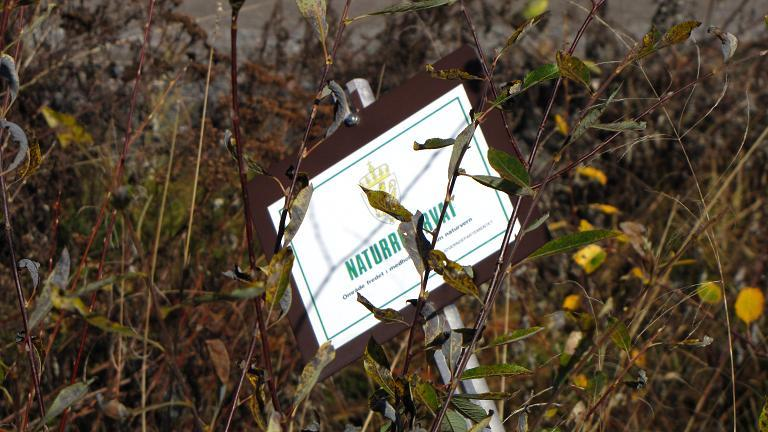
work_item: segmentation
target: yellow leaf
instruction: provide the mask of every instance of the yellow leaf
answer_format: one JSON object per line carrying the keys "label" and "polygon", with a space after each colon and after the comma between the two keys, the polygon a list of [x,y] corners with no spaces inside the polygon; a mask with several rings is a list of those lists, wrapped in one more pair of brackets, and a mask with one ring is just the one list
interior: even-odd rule
{"label": "yellow leaf", "polygon": [[33,142],[29,147],[29,157],[26,165],[20,169],[19,174],[19,178],[23,179],[34,173],[41,164],[42,160],[42,156],[40,147],[37,142]]}
{"label": "yellow leaf", "polygon": [[607,185],[607,177],[605,173],[599,169],[593,167],[585,166],[583,167],[579,167],[575,170],[578,175],[586,177],[592,180],[596,181],[602,185]]}
{"label": "yellow leaf", "polygon": [[722,292],[718,283],[709,281],[702,284],[697,288],[697,293],[702,302],[712,304],[719,304],[722,299]]}
{"label": "yellow leaf", "polygon": [[573,256],[573,260],[584,269],[587,274],[593,273],[604,261],[607,256],[605,251],[601,246],[594,244],[585,247],[576,252]]}
{"label": "yellow leaf", "polygon": [[604,213],[610,215],[612,215],[620,213],[620,210],[616,207],[608,204],[604,204],[597,203],[593,204],[590,204],[589,207],[596,210]]}
{"label": "yellow leaf", "polygon": [[647,284],[649,283],[649,279],[648,278],[644,272],[640,267],[633,267],[630,272],[631,275],[641,280],[643,284]]}
{"label": "yellow leaf", "polygon": [[567,136],[569,132],[569,127],[567,121],[559,114],[555,114],[554,121],[555,119],[556,129],[557,131],[564,136]]}
{"label": "yellow leaf", "polygon": [[595,229],[593,225],[588,221],[584,219],[581,219],[580,221],[578,230],[581,231],[590,231]]}
{"label": "yellow leaf", "polygon": [[522,13],[522,14],[525,19],[530,19],[547,11],[549,0],[529,0],[526,5]]}
{"label": "yellow leaf", "polygon": [[764,295],[759,288],[751,287],[745,287],[739,291],[735,306],[736,315],[747,324],[749,324],[754,321],[762,315],[764,307]]}
{"label": "yellow leaf", "polygon": [[578,387],[582,388],[582,389],[587,387],[588,383],[588,378],[583,374],[578,374],[574,376],[573,375],[572,380],[573,384]]}
{"label": "yellow leaf", "polygon": [[554,231],[560,229],[566,228],[568,226],[568,222],[566,221],[555,221],[548,224],[548,228],[550,231]]}
{"label": "yellow leaf", "polygon": [[92,145],[94,142],[92,135],[85,130],[83,126],[79,124],[74,116],[67,114],[58,112],[46,106],[41,111],[49,127],[55,130],[58,140],[63,148],[65,148],[74,143],[84,145],[88,144]]}
{"label": "yellow leaf", "polygon": [[581,305],[581,296],[578,294],[573,294],[566,296],[562,306],[564,310],[574,311],[579,309]]}
{"label": "yellow leaf", "polygon": [[550,408],[545,411],[544,416],[546,419],[550,419],[554,417],[557,413],[557,408]]}
{"label": "yellow leaf", "polygon": [[633,348],[630,353],[631,357],[629,358],[633,358],[637,357],[634,362],[638,367],[645,369],[647,365],[645,354],[643,354],[637,355],[639,354],[639,350],[635,348]]}

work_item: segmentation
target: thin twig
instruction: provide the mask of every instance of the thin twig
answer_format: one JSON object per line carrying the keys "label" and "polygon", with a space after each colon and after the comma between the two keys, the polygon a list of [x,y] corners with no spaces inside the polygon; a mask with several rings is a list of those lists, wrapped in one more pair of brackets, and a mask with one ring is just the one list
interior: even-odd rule
{"label": "thin twig", "polygon": [[[286,219],[296,185],[298,174],[307,144],[310,131],[315,119],[320,101],[320,96],[329,72],[331,68],[345,28],[351,0],[346,0],[345,4],[339,23],[330,57],[330,61],[326,60],[303,138],[299,150],[294,175],[287,193],[274,247],[274,252],[279,251],[286,223]],[[231,76],[233,112],[233,125],[237,151],[238,166],[244,203],[246,221],[246,234],[248,238],[249,259],[252,270],[256,268],[255,252],[252,246],[252,226],[253,220],[250,213],[242,148],[243,143],[240,138],[239,123],[239,105],[237,99],[237,58],[236,54],[237,14],[233,12],[231,33],[232,53],[232,71]],[[276,411],[281,412],[274,381],[268,342],[262,308],[263,297],[255,298],[257,317],[256,323],[262,343],[262,355],[266,366],[267,382],[273,404]],[[234,413],[238,405],[238,400],[250,361],[255,351],[257,340],[257,329],[253,328],[251,341],[234,395],[225,430],[229,431]]]}
{"label": "thin twig", "polygon": [[[40,389],[40,372],[38,368],[38,360],[35,353],[37,352],[32,343],[25,298],[21,283],[13,239],[14,235],[11,214],[9,210],[8,193],[2,162],[3,156],[4,129],[0,129],[0,193],[2,194],[4,225],[10,258],[10,264],[23,326],[25,348],[29,360],[33,386],[39,407],[41,417],[45,417],[45,407]],[[0,51],[5,50],[5,39],[1,36],[5,34],[13,1],[6,1],[3,9],[2,24],[0,24]],[[2,118],[6,117],[10,102],[9,94],[7,91],[3,103]],[[19,36],[23,27],[23,17],[27,6],[21,6],[19,10]],[[18,59],[21,45],[19,42],[16,51],[16,58]]]}
{"label": "thin twig", "polygon": [[[433,421],[429,431],[436,432],[440,426],[449,406],[451,400],[460,381],[461,376],[482,333],[479,329],[483,328],[489,316],[499,290],[502,272],[508,267],[520,242],[516,240],[509,254],[506,253],[515,228],[517,216],[523,197],[518,197],[503,237],[501,249],[498,255],[496,266],[481,312],[474,325],[475,332],[469,345],[462,349],[457,366],[450,381],[447,396],[438,414]],[[543,131],[561,83],[562,79],[558,78],[543,117],[533,146],[528,161],[528,172],[532,171],[533,163],[543,135]],[[593,3],[593,7],[578,31],[567,53],[572,54],[587,27],[605,0],[599,0]],[[542,195],[538,190],[525,220],[520,228],[520,233],[524,229],[537,202],[537,198]]]}

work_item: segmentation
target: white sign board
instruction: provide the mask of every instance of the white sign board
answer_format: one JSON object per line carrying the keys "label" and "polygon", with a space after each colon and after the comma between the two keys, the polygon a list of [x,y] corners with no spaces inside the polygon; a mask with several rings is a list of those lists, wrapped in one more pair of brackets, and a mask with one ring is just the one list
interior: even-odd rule
{"label": "white sign board", "polygon": [[[398,233],[396,220],[370,207],[360,186],[387,191],[397,197],[407,209],[424,213],[424,228],[429,231],[436,225],[444,198],[451,147],[434,150],[413,151],[413,143],[433,138],[454,138],[470,121],[470,102],[462,84],[456,87],[370,142],[361,144],[359,149],[310,179],[314,189],[309,209],[300,229],[291,244],[295,257],[293,277],[318,344],[331,340],[336,349],[379,323],[356,299],[358,291],[379,308],[403,309],[406,299],[416,298],[419,292],[420,276],[404,248]],[[461,265],[473,265],[499,250],[505,229],[512,212],[512,205],[506,195],[481,185],[468,177],[460,177],[455,185],[452,203],[447,211],[436,247]],[[460,165],[469,174],[494,175],[486,158],[488,146],[479,127]],[[284,201],[280,199],[268,207],[269,216],[277,230]],[[427,288],[433,289],[443,284],[441,276],[431,273]],[[520,231],[518,222],[514,234]]]}

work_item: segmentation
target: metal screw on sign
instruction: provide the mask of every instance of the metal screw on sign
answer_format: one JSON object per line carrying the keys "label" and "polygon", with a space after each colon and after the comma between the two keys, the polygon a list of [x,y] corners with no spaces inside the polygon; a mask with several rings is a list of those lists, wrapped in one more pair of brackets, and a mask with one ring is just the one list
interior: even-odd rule
{"label": "metal screw on sign", "polygon": [[[358,110],[366,107],[376,101],[375,97],[368,81],[361,78],[356,78],[346,83],[346,88],[352,103]],[[445,331],[466,328],[455,305],[451,304],[444,308],[432,319],[446,327]],[[472,400],[488,412],[494,412],[489,427],[485,429],[494,432],[504,432],[505,430],[501,421],[497,414],[497,408],[492,400]],[[482,378],[461,381],[461,388],[465,394],[475,394],[486,393],[490,391],[486,380]],[[434,358],[443,382],[448,384],[452,374],[447,360],[442,350],[434,350]],[[477,357],[473,354],[468,361],[467,368],[472,368],[480,366]],[[355,116],[354,120],[347,122],[354,125],[358,124],[361,120],[358,114],[354,113],[350,116]]]}

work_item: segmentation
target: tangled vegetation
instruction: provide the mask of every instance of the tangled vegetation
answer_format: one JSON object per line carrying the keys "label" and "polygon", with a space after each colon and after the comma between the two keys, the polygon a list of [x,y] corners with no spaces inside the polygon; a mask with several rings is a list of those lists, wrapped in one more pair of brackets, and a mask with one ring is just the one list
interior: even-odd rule
{"label": "tangled vegetation", "polygon": [[[714,0],[696,14],[681,17],[680,1],[646,2],[657,12],[638,35],[626,30],[605,12],[618,4],[604,0],[564,2],[555,14],[546,0],[509,2],[445,0],[407,1],[363,16],[350,16],[350,0],[275,2],[258,41],[244,43],[239,15],[250,2],[231,0],[204,26],[180,11],[180,0],[64,2],[9,0],[2,3],[0,76],[3,84],[0,161],[4,233],[0,258],[0,354],[0,430],[302,430],[481,431],[491,420],[488,412],[453,391],[462,379],[488,377],[492,392],[476,397],[493,400],[507,430],[768,430],[764,295],[768,287],[768,174],[768,90],[768,9],[756,12],[761,2],[739,1],[732,13],[716,13]],[[501,249],[493,279],[483,282],[434,247],[441,227],[425,231],[418,215],[384,192],[365,190],[371,205],[397,219],[412,243],[405,246],[422,276],[422,295],[432,270],[465,296],[457,304],[470,328],[445,334],[430,327],[431,306],[424,294],[413,301],[417,319],[410,323],[398,311],[378,309],[360,295],[359,301],[383,322],[405,323],[403,334],[382,346],[371,340],[361,361],[322,382],[317,378],[335,354],[331,344],[322,345],[313,361],[303,365],[284,313],[293,253],[287,246],[299,227],[313,192],[296,159],[296,176],[275,176],[286,198],[277,244],[258,244],[245,185],[254,176],[270,175],[270,164],[309,148],[321,150],[324,137],[344,123],[344,95],[336,83],[365,76],[379,95],[423,70],[435,79],[479,80],[488,96],[475,108],[473,122],[455,138],[414,143],[414,152],[452,147],[447,189],[436,189],[436,201],[449,197],[469,141],[488,116],[502,111],[516,154],[490,150],[487,156],[498,177],[474,177],[482,185],[534,201],[546,216],[513,213],[526,229],[546,226],[554,239],[518,264],[512,262],[516,244]],[[482,54],[483,73],[435,69],[439,58],[466,43]],[[428,352],[448,351],[453,380],[443,384]],[[485,367],[466,367],[473,352]],[[304,20],[292,22],[288,8],[297,8]]]}

